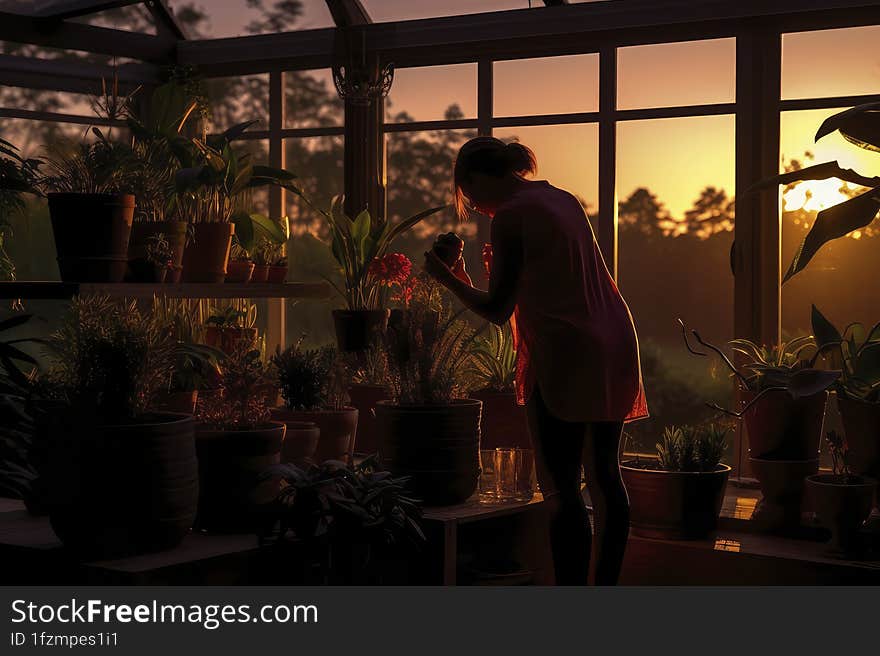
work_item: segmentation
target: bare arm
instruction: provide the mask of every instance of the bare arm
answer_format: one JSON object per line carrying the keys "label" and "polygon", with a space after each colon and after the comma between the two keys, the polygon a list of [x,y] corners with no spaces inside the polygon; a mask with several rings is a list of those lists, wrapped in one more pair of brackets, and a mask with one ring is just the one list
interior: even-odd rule
{"label": "bare arm", "polygon": [[519,216],[509,213],[500,213],[492,220],[491,233],[494,254],[488,292],[478,289],[461,280],[432,252],[426,253],[425,267],[428,272],[460,299],[464,305],[481,317],[501,326],[510,319],[516,304],[516,290],[522,267],[522,248],[521,225]]}

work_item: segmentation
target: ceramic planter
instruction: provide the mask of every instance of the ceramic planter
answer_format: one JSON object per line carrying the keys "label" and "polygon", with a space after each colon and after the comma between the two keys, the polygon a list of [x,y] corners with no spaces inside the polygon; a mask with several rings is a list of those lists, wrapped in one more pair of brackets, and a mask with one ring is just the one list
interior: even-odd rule
{"label": "ceramic planter", "polygon": [[387,388],[380,385],[353,384],[347,388],[351,405],[358,409],[358,423],[355,444],[357,453],[365,455],[372,455],[378,452],[380,441],[374,410],[378,402],[388,398],[389,394]]}
{"label": "ceramic planter", "polygon": [[189,391],[182,391],[167,393],[159,396],[155,402],[156,409],[165,412],[171,412],[190,415],[194,414],[198,400],[198,390],[193,390]]}
{"label": "ceramic planter", "polygon": [[225,281],[231,283],[247,283],[251,280],[254,269],[254,263],[246,260],[233,260],[228,262],[227,267],[227,272],[225,277]]}
{"label": "ceramic planter", "polygon": [[650,538],[673,539],[702,539],[712,534],[716,528],[731,467],[722,465],[714,472],[674,472],[636,467],[633,461],[621,465],[621,472],[630,502],[631,529],[633,534]]}
{"label": "ceramic planter", "polygon": [[871,403],[855,399],[848,398],[838,394],[838,405],[843,424],[848,447],[847,462],[852,472],[856,474],[863,474],[876,479],[880,478],[880,403]]}
{"label": "ceramic planter", "polygon": [[254,268],[251,277],[251,283],[266,283],[269,271],[269,266],[265,264],[254,264]]}
{"label": "ceramic planter", "polygon": [[866,476],[856,475],[815,474],[806,478],[806,488],[809,499],[820,523],[831,532],[830,551],[844,555],[854,553],[858,544],[858,531],[870,513],[877,481]]}
{"label": "ceramic planter", "polygon": [[157,265],[146,260],[129,260],[129,272],[128,279],[130,282],[149,283],[161,283],[165,282],[168,271],[167,266]]}
{"label": "ceramic planter", "polygon": [[329,460],[338,460],[350,463],[353,455],[359,414],[357,408],[347,407],[339,410],[324,409],[311,411],[298,411],[285,408],[277,408],[272,411],[272,418],[277,421],[290,422],[303,422],[315,424],[320,431],[320,438],[313,458],[319,463]]}
{"label": "ceramic planter", "polygon": [[380,401],[376,407],[376,416],[381,437],[380,454],[385,467],[397,475],[410,476],[413,493],[427,505],[452,505],[463,502],[475,493],[479,477],[480,425],[482,402],[469,399],[456,401],[447,405],[417,406],[397,405],[387,401]]}
{"label": "ceramic planter", "polygon": [[333,317],[338,349],[344,352],[356,352],[365,350],[384,334],[388,324],[389,310],[333,310]]}
{"label": "ceramic planter", "polygon": [[193,227],[192,239],[187,244],[184,252],[182,280],[187,282],[222,283],[225,279],[234,228],[234,223],[195,223]]}
{"label": "ceramic planter", "polygon": [[800,526],[803,503],[805,478],[818,473],[819,459],[817,458],[791,461],[750,458],[750,465],[758,480],[763,497],[756,509],[753,518],[757,525],[768,531],[787,533],[795,530]]}
{"label": "ceramic planter", "polygon": [[[745,413],[744,418],[748,434],[750,456],[754,458],[777,460],[809,460],[817,457],[820,447],[828,393],[824,391],[809,397],[794,399],[786,391],[775,391],[766,394]],[[750,402],[755,396],[753,392],[745,392],[743,398],[744,403]]]}
{"label": "ceramic planter", "polygon": [[288,270],[288,265],[274,266],[275,265],[268,267],[267,276],[267,282],[274,284],[280,284],[286,282]]}
{"label": "ceramic planter", "polygon": [[231,326],[217,326],[211,325],[205,327],[205,343],[206,345],[220,350],[227,354],[234,352],[242,343],[249,344],[256,340],[257,333],[257,329]]}
{"label": "ceramic planter", "polygon": [[49,431],[48,468],[48,504],[51,525],[65,546],[80,557],[109,558],[165,549],[177,545],[189,531],[195,517],[199,490],[199,480],[194,437],[194,419],[190,416],[165,413],[157,413],[145,419],[144,423],[110,426],[84,425],[80,419],[66,419],[57,415]]}
{"label": "ceramic planter", "polygon": [[125,275],[128,263],[128,246],[136,200],[131,194],[97,194],[51,193],[47,196],[61,280],[68,282],[121,282]]}
{"label": "ceramic planter", "polygon": [[128,250],[129,268],[126,279],[132,282],[146,281],[134,270],[138,265],[134,262],[145,261],[147,256],[146,247],[150,239],[156,235],[162,234],[167,241],[172,252],[171,265],[164,277],[165,282],[179,282],[184,251],[186,243],[188,225],[186,222],[172,221],[153,222],[149,221],[137,221],[132,224]]}
{"label": "ceramic planter", "polygon": [[282,448],[282,462],[295,464],[301,466],[308,466],[312,464],[316,464],[315,459],[320,437],[320,430],[316,424],[310,422],[292,421],[285,421],[287,429]]}

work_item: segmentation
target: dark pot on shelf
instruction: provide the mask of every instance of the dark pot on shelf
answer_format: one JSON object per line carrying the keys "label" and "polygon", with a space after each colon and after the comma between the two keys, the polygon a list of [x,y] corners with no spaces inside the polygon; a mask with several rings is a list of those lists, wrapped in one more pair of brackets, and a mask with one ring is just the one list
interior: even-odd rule
{"label": "dark pot on shelf", "polygon": [[376,404],[376,416],[381,437],[380,454],[383,465],[396,475],[410,476],[413,493],[427,505],[452,505],[466,501],[475,492],[479,476],[480,424],[482,403],[477,400],[470,399],[455,401],[448,405],[420,406],[396,405],[387,400]]}
{"label": "dark pot on shelf", "polygon": [[337,344],[340,351],[347,352],[355,352],[365,350],[384,334],[388,324],[389,310],[333,310],[333,315]]}
{"label": "dark pot on shelf", "polygon": [[269,271],[269,266],[266,264],[254,264],[254,268],[251,277],[250,281],[253,283],[263,283],[267,282],[268,275]]}
{"label": "dark pot on shelf", "polygon": [[380,438],[374,410],[378,402],[388,398],[389,394],[387,388],[381,385],[357,384],[351,384],[348,389],[349,396],[351,405],[357,409],[359,415],[355,442],[357,454],[370,455],[379,452]]}
{"label": "dark pot on shelf", "polygon": [[[809,397],[794,400],[787,391],[775,391],[766,394],[745,412],[744,419],[748,433],[749,452],[752,457],[773,460],[806,460],[816,458],[820,448],[828,393],[824,391]],[[746,404],[756,396],[751,392],[745,392],[742,399]]]}
{"label": "dark pot on shelf", "polygon": [[287,429],[282,448],[282,462],[295,464],[301,466],[307,466],[315,463],[315,456],[318,446],[321,433],[319,428],[315,423],[298,421],[285,421]]}
{"label": "dark pot on shelf", "polygon": [[274,284],[280,284],[286,282],[288,272],[288,268],[287,264],[282,266],[269,266],[267,273],[267,282]]}
{"label": "dark pot on shelf", "polygon": [[803,505],[805,477],[818,473],[819,459],[816,457],[812,459],[787,461],[753,458],[749,459],[750,465],[758,480],[762,495],[753,517],[757,525],[765,530],[786,532],[797,528],[800,524]]}
{"label": "dark pot on shelf", "polygon": [[250,430],[222,431],[199,428],[196,433],[200,489],[196,524],[199,528],[214,532],[254,531],[260,524],[260,512],[277,497],[280,486],[279,480],[274,478],[262,479],[262,474],[273,465],[279,464],[286,427],[283,423],[269,422],[264,426]]}
{"label": "dark pot on shelf", "polygon": [[141,423],[111,426],[89,426],[79,418],[57,417],[49,435],[48,494],[51,525],[61,541],[81,558],[112,558],[175,547],[189,531],[195,518],[199,491],[199,480],[194,438],[194,419],[190,416],[156,412]]}
{"label": "dark pot on shelf", "polygon": [[171,412],[190,415],[194,414],[198,400],[198,390],[193,390],[189,391],[179,391],[166,393],[158,396],[155,403],[155,409],[164,412]]}
{"label": "dark pot on shelf", "polygon": [[121,282],[124,278],[128,262],[128,246],[136,198],[130,194],[99,194],[49,193],[48,202],[60,274],[63,281],[76,282]]}
{"label": "dark pot on shelf", "polygon": [[831,531],[830,550],[842,554],[852,554],[858,545],[858,532],[871,510],[876,484],[876,480],[860,475],[815,474],[806,478],[806,489],[812,507],[816,514],[820,524]]}
{"label": "dark pot on shelf", "polygon": [[241,344],[249,344],[253,343],[257,335],[257,329],[232,326],[220,326],[210,325],[205,327],[205,343],[206,345],[220,350],[227,354],[234,352]]}
{"label": "dark pot on shelf", "polygon": [[187,282],[224,283],[234,230],[234,223],[216,223],[197,223],[193,225],[193,234],[184,251],[182,281]]}
{"label": "dark pot on shelf", "polygon": [[146,260],[129,260],[129,272],[128,279],[130,282],[149,283],[161,283],[165,282],[168,270],[168,266],[159,265]]}
{"label": "dark pot on shelf", "polygon": [[880,403],[871,403],[838,394],[838,406],[843,424],[848,447],[847,462],[853,473],[866,475],[875,479],[880,478]]}
{"label": "dark pot on shelf", "polygon": [[674,472],[636,467],[632,461],[621,465],[621,472],[630,502],[631,529],[634,535],[652,538],[669,539],[704,539],[715,531],[723,502],[727,482],[731,467],[722,464],[715,472]]}
{"label": "dark pot on shelf", "polygon": [[481,440],[481,449],[507,448],[516,447],[526,449],[532,449],[525,408],[517,404],[516,395],[513,391],[506,392],[485,389],[470,393],[470,398],[482,401]]}
{"label": "dark pot on shelf", "polygon": [[232,283],[246,283],[251,281],[253,272],[255,266],[253,262],[244,260],[230,260],[227,265],[227,272],[225,278],[225,282]]}
{"label": "dark pot on shelf", "polygon": [[300,411],[283,408],[272,409],[272,420],[287,422],[303,422],[315,424],[321,433],[314,456],[316,463],[321,463],[330,460],[338,460],[350,463],[353,455],[359,415],[358,410],[352,407],[346,407],[340,410],[325,409],[309,411]]}
{"label": "dark pot on shelf", "polygon": [[[132,224],[128,248],[129,270],[126,279],[132,282],[151,282],[153,281],[140,279],[134,269],[134,262],[147,259],[147,246],[151,238],[159,234],[163,234],[168,243],[172,253],[170,267],[164,279],[167,282],[178,282],[186,243],[188,223],[178,221],[163,221],[159,222],[145,221],[137,221]],[[173,280],[176,274],[178,280]]]}

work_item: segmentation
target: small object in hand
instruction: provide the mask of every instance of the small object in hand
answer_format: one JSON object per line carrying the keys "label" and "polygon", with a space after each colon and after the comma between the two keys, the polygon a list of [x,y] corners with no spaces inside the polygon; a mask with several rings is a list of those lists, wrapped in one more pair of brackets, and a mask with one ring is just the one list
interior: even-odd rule
{"label": "small object in hand", "polygon": [[464,241],[458,237],[455,233],[449,232],[439,236],[432,247],[434,252],[450,269],[461,259],[464,248]]}

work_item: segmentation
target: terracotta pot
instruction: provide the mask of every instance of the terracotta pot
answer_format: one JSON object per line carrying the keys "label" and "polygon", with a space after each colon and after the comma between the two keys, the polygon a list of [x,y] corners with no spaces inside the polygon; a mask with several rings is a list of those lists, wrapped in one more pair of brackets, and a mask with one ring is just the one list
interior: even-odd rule
{"label": "terracotta pot", "polygon": [[[749,452],[751,457],[772,460],[809,460],[817,457],[820,447],[828,393],[824,392],[800,399],[793,399],[786,391],[775,391],[765,395],[745,413],[744,418],[748,433]],[[742,399],[746,403],[750,402],[755,395],[750,392],[745,392]]]}
{"label": "terracotta pot", "polygon": [[750,465],[758,480],[762,495],[762,499],[755,513],[754,518],[758,525],[767,530],[783,530],[794,529],[800,525],[803,502],[805,477],[818,473],[819,457],[811,459],[791,461],[749,458]]}
{"label": "terracotta pot", "polygon": [[99,194],[49,193],[48,202],[60,274],[62,281],[79,282],[122,282],[128,263],[128,246],[136,198],[130,194]]}
{"label": "terracotta pot", "polygon": [[372,455],[379,451],[380,439],[374,410],[378,402],[388,398],[388,391],[386,387],[380,385],[352,384],[348,389],[351,405],[357,409],[359,414],[355,444],[357,454]]}
{"label": "terracotta pot", "polygon": [[490,390],[480,390],[471,393],[469,397],[482,401],[481,440],[481,449],[507,448],[514,447],[529,449],[533,449],[529,433],[525,407],[517,404],[515,392],[501,392]]}
{"label": "terracotta pot", "polygon": [[251,277],[250,281],[253,283],[263,283],[267,282],[267,278],[269,271],[269,266],[265,264],[254,264],[254,268]]}
{"label": "terracotta pot", "polygon": [[227,354],[234,352],[241,344],[248,344],[253,343],[257,335],[257,329],[231,326],[216,326],[212,325],[205,327],[205,343],[206,345],[220,350]]}
{"label": "terracotta pot", "polygon": [[198,399],[198,390],[192,390],[190,391],[181,391],[165,394],[158,397],[155,403],[155,408],[159,411],[193,415],[195,411]]}
{"label": "terracotta pot", "polygon": [[112,426],[83,425],[81,419],[56,417],[49,439],[47,484],[51,526],[65,546],[79,556],[91,558],[109,558],[165,549],[176,546],[188,532],[195,518],[199,488],[199,481],[194,438],[194,419],[190,416],[156,412],[142,423]]}
{"label": "terracotta pot", "polygon": [[284,408],[277,408],[272,411],[272,418],[277,421],[290,422],[303,422],[315,424],[319,428],[320,436],[314,458],[319,463],[329,460],[338,460],[350,463],[353,455],[358,421],[358,409],[351,407],[338,410],[295,411]]}
{"label": "terracotta pot", "polygon": [[182,281],[189,282],[224,283],[234,228],[234,223],[195,223],[193,227],[193,236],[184,250]]}
{"label": "terracotta pot", "polygon": [[837,553],[848,554],[853,552],[858,543],[858,532],[871,511],[873,497],[876,487],[876,481],[865,476],[853,475],[818,474],[807,477],[806,482],[807,493],[820,523],[831,531],[830,549]]}
{"label": "terracotta pot", "polygon": [[146,260],[129,260],[128,277],[128,282],[151,283],[161,283],[165,282],[168,269],[166,266],[157,265]]}
{"label": "terracotta pot", "polygon": [[448,405],[424,406],[397,405],[387,401],[380,401],[375,408],[381,439],[380,454],[384,466],[397,475],[412,477],[410,483],[415,495],[428,505],[451,505],[464,502],[475,492],[479,478],[480,424],[482,404],[479,400],[458,400]]}
{"label": "terracotta pot", "polygon": [[[129,268],[126,280],[133,282],[141,281],[137,273],[132,270],[132,262],[146,260],[147,253],[146,247],[151,237],[161,233],[168,242],[172,252],[171,267],[163,278],[167,282],[179,282],[179,273],[182,268],[182,262],[186,242],[188,225],[186,222],[172,221],[153,222],[149,221],[137,221],[132,224],[128,250]],[[178,280],[173,280],[176,274]]]}
{"label": "terracotta pot", "polygon": [[355,352],[365,350],[384,334],[388,324],[389,310],[334,310],[332,313],[334,321],[338,350],[345,352]]}
{"label": "terracotta pot", "polygon": [[182,265],[180,266],[172,266],[168,271],[165,282],[167,283],[176,284],[181,282],[182,274]]}
{"label": "terracotta pot", "polygon": [[704,539],[716,530],[728,478],[731,467],[722,464],[715,472],[673,472],[640,468],[624,462],[620,468],[630,502],[631,527],[633,534],[645,537],[667,539]]}
{"label": "terracotta pot", "polygon": [[292,463],[301,466],[308,466],[315,463],[315,457],[320,437],[320,430],[316,424],[310,422],[292,421],[286,421],[287,430],[282,448],[282,461]]}
{"label": "terracotta pot", "polygon": [[287,264],[282,266],[269,266],[267,274],[267,282],[274,284],[280,284],[286,282],[288,270]]}
{"label": "terracotta pot", "polygon": [[225,282],[234,283],[246,283],[251,280],[254,267],[254,263],[246,260],[233,260],[228,262],[227,267],[227,272],[225,278]]}
{"label": "terracotta pot", "polygon": [[880,478],[880,403],[871,403],[856,399],[852,399],[838,394],[838,406],[843,424],[848,447],[848,464],[853,473],[866,475],[875,479]]}
{"label": "terracotta pot", "polygon": [[199,428],[196,433],[200,489],[196,525],[203,529],[218,532],[253,531],[259,524],[259,512],[277,497],[280,486],[278,478],[263,479],[262,474],[271,466],[280,463],[282,446],[286,429],[284,423],[270,422],[263,427],[250,430],[220,431]]}

